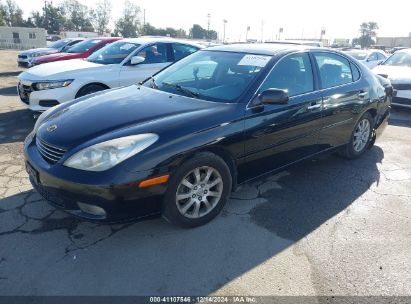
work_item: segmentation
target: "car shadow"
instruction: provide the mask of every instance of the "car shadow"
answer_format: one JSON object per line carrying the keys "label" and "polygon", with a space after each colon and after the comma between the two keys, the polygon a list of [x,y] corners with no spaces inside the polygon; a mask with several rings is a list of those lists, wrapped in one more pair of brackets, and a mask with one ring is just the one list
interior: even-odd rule
{"label": "car shadow", "polygon": [[402,127],[411,127],[411,109],[405,108],[398,108],[394,107],[393,109],[392,107],[389,123],[391,125]]}
{"label": "car shadow", "polygon": [[[66,215],[49,206],[35,191],[29,191],[0,200],[0,214],[4,225],[8,225],[4,212],[14,212],[14,223],[20,219],[22,223],[10,225],[13,229],[0,235],[15,243],[3,250],[3,273],[7,278],[0,288],[0,294],[12,293],[17,285],[29,292],[36,289],[37,283],[30,279],[41,269],[43,292],[47,294],[73,295],[77,294],[122,295],[207,295],[248,273],[311,233],[329,220],[345,210],[374,184],[379,182],[380,174],[377,166],[384,158],[383,150],[375,145],[360,159],[349,161],[333,155],[322,157],[301,163],[283,172],[245,186],[233,194],[220,216],[207,225],[193,229],[183,229],[169,225],[161,219],[126,224],[102,225],[83,222]],[[7,259],[14,255],[19,255],[19,263],[31,266],[24,270],[25,275],[18,274],[12,266],[7,267]],[[115,289],[101,289],[102,286],[115,286]],[[55,281],[55,274],[65,272]],[[95,284],[96,277],[99,283]]]}
{"label": "car shadow", "polygon": [[32,130],[35,123],[35,119],[33,113],[29,110],[24,109],[20,110],[12,111],[0,113],[0,144],[19,142],[22,142],[25,138]]}
{"label": "car shadow", "polygon": [[13,71],[11,72],[0,72],[0,77],[10,77],[17,76],[24,71]]}
{"label": "car shadow", "polygon": [[12,86],[10,87],[0,88],[0,96],[16,96],[18,95],[17,92],[16,86]]}

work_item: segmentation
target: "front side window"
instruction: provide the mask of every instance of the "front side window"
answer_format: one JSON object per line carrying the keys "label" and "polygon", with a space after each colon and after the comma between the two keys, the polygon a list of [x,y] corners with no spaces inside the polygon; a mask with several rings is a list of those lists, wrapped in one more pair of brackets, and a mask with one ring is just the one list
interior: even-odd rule
{"label": "front side window", "polygon": [[245,92],[271,59],[271,56],[247,54],[243,53],[214,51],[207,51],[203,50],[182,59],[156,75],[153,80],[149,80],[143,85],[168,92],[185,96],[193,97],[211,101],[222,102],[234,102]]}
{"label": "front side window", "polygon": [[102,39],[91,39],[93,40],[88,40],[81,42],[70,48],[67,52],[70,53],[82,53],[86,52],[96,45],[102,41]]}
{"label": "front side window", "polygon": [[124,41],[120,41],[108,45],[97,51],[87,58],[87,62],[88,61],[100,64],[119,64],[141,45],[138,44]]}
{"label": "front side window", "polygon": [[314,56],[319,68],[320,75],[321,81],[321,86],[323,89],[337,86],[353,82],[353,78],[351,70],[349,61],[343,57],[335,54],[327,53],[314,53]]}
{"label": "front side window", "polygon": [[174,55],[174,60],[177,61],[197,51],[199,49],[193,46],[176,43],[173,43],[172,46],[173,51]]}
{"label": "front side window", "polygon": [[287,90],[290,97],[310,92],[314,90],[313,75],[309,57],[307,53],[300,53],[298,54],[294,54],[280,60],[275,66],[262,85],[260,91],[263,91],[271,88]]}
{"label": "front side window", "polygon": [[370,61],[374,61],[378,60],[377,53],[373,53],[369,56],[368,60]]}
{"label": "front side window", "polygon": [[167,45],[162,43],[158,43],[160,44],[154,44],[142,49],[142,50],[138,52],[137,56],[139,56],[146,59],[141,63],[144,64],[149,64],[162,63],[169,62],[167,54]]}
{"label": "front side window", "polygon": [[397,52],[395,53],[385,61],[383,65],[394,66],[400,66],[411,67],[411,54],[409,53],[401,52]]}

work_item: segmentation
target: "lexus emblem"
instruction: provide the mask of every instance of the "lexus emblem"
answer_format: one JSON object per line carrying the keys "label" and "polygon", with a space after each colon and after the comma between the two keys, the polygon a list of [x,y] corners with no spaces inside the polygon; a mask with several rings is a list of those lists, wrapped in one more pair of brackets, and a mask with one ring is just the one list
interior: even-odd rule
{"label": "lexus emblem", "polygon": [[55,125],[51,125],[47,127],[47,131],[49,132],[52,132],[56,130],[57,129],[57,125],[53,124]]}

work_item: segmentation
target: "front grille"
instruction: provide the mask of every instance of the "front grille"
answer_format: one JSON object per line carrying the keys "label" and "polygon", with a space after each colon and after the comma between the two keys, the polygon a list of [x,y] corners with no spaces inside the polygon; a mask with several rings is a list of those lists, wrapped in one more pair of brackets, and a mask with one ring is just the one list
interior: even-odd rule
{"label": "front grille", "polygon": [[52,107],[57,105],[60,103],[56,100],[40,100],[39,103],[40,106],[45,107]]}
{"label": "front grille", "polygon": [[395,84],[393,83],[392,85],[394,89],[399,90],[411,90],[411,83],[407,84]]}
{"label": "front grille", "polygon": [[18,88],[20,98],[24,103],[28,104],[29,102],[30,95],[33,90],[32,86],[28,85],[25,85],[21,83],[19,83]]}
{"label": "front grille", "polygon": [[23,59],[27,59],[27,55],[18,55],[18,58]]}
{"label": "front grille", "polygon": [[37,137],[36,138],[36,145],[40,154],[48,163],[53,164],[57,163],[64,155],[66,151],[66,150],[47,143]]}

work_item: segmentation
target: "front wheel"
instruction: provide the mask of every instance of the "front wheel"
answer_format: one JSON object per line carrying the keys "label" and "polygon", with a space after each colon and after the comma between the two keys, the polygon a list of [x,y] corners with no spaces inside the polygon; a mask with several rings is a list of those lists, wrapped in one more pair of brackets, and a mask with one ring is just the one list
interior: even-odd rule
{"label": "front wheel", "polygon": [[374,127],[374,120],[370,113],[366,112],[360,119],[355,126],[350,141],[346,146],[342,152],[343,156],[348,157],[346,158],[352,159],[356,158],[362,155],[367,149],[371,143],[373,139]]}
{"label": "front wheel", "polygon": [[171,178],[169,185],[164,198],[162,215],[170,223],[185,227],[194,227],[206,224],[219,214],[228,199],[232,186],[232,180],[229,168],[225,162],[221,158],[214,154],[210,153],[200,153],[182,165]]}

